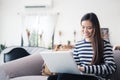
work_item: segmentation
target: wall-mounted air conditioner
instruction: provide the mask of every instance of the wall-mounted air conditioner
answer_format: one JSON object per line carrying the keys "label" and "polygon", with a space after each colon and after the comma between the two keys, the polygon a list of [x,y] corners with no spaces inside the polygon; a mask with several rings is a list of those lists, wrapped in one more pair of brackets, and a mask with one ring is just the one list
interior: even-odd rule
{"label": "wall-mounted air conditioner", "polygon": [[25,0],[25,8],[51,8],[53,5],[53,1],[51,0]]}

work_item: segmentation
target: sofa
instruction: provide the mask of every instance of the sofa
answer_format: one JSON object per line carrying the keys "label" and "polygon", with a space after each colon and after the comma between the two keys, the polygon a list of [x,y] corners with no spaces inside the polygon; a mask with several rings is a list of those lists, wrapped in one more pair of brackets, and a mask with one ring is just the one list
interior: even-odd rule
{"label": "sofa", "polygon": [[[41,50],[38,48],[40,50],[39,52],[35,52],[35,54],[33,50],[33,53],[31,55],[15,60],[5,63],[3,62],[0,67],[0,69],[4,70],[3,72],[5,77],[7,78],[5,79],[1,79],[0,77],[0,80],[47,80],[47,77],[49,76],[45,76],[41,75],[42,71],[42,67],[44,63],[44,61],[39,53],[42,51],[43,51],[45,50]],[[120,75],[119,77],[120,73],[120,62],[119,64],[120,60],[119,58],[120,56],[120,52],[119,50],[115,50],[113,56],[114,56],[117,67],[117,68],[116,72],[109,76],[110,79],[113,80],[120,80]]]}
{"label": "sofa", "polygon": [[[8,80],[46,80],[47,78],[47,76],[43,76],[42,77],[41,72],[43,65],[44,62],[40,54],[39,54],[40,52],[48,50],[49,49],[38,47],[21,47],[23,48],[28,52],[31,54],[31,55],[21,58],[14,60],[4,63],[4,54],[5,54],[11,50],[19,46],[11,46],[13,47],[9,47],[2,51],[2,53],[0,55],[0,60],[1,58],[0,62],[0,70],[2,69],[3,71],[4,69],[4,73],[1,73],[1,71],[0,71],[0,75],[2,74],[5,74],[7,78],[8,76],[9,78]],[[1,80],[5,80],[7,79],[1,79],[1,76],[0,79]]]}

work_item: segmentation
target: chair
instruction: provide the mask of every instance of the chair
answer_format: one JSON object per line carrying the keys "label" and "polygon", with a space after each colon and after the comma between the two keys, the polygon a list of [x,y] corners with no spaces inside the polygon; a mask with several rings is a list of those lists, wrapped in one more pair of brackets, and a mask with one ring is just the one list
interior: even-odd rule
{"label": "chair", "polygon": [[4,54],[4,62],[6,62],[18,59],[26,56],[31,55],[24,49],[19,47],[15,47],[17,48],[14,48],[10,51],[9,52]]}
{"label": "chair", "polygon": [[113,54],[116,64],[117,68],[115,72],[116,73],[114,73],[110,76],[110,80],[120,80],[120,58],[119,60],[120,56],[120,51],[118,50],[114,50],[114,54]]}

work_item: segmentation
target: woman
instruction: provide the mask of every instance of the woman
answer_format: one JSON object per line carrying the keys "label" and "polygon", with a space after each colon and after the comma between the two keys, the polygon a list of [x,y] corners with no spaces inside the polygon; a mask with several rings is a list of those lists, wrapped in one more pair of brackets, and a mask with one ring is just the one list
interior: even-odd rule
{"label": "woman", "polygon": [[[116,67],[113,56],[112,55],[113,53],[112,48],[109,42],[102,39],[100,31],[100,26],[99,21],[96,15],[97,14],[92,13],[88,13],[84,15],[81,20],[82,32],[82,33],[84,37],[84,39],[80,41],[77,42],[74,49],[73,56],[77,64],[80,71],[83,72],[83,75],[69,74],[60,74],[48,77],[48,80],[98,80],[98,77],[105,78],[109,75],[113,73],[115,71]],[[97,78],[92,76],[88,76],[84,75],[84,73],[87,74],[93,74],[97,76]],[[72,79],[69,79],[70,78]]]}

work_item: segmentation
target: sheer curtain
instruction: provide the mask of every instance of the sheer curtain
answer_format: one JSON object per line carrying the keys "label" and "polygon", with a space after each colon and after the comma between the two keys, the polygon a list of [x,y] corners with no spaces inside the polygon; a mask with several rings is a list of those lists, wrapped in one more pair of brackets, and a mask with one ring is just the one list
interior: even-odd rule
{"label": "sheer curtain", "polygon": [[39,47],[37,46],[41,47],[52,48],[54,41],[53,43],[54,39],[54,32],[56,25],[55,26],[57,18],[57,14],[47,14],[45,15],[25,15],[23,18],[23,27],[24,25],[22,35],[23,40],[22,44],[23,42],[23,46],[35,46]]}

